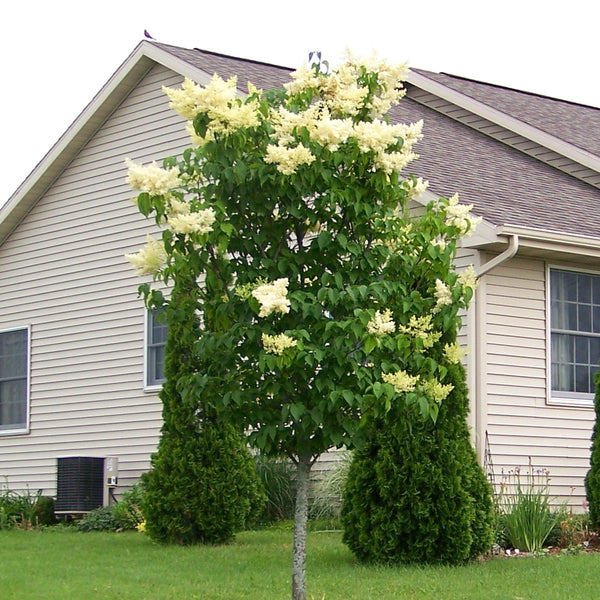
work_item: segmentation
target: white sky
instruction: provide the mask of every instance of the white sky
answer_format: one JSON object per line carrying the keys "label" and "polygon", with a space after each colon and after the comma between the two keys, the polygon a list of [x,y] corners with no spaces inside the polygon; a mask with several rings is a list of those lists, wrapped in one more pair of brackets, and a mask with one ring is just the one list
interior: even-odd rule
{"label": "white sky", "polygon": [[283,0],[247,0],[170,2],[163,0],[102,0],[92,3],[69,0],[10,1],[2,10],[0,93],[0,207],[11,195],[144,36],[145,29],[160,42],[192,47],[293,67],[303,64],[311,50],[319,50],[334,64],[348,46],[359,55],[375,52],[389,60],[406,61],[413,67],[444,72],[600,107],[599,39],[600,5],[596,0],[573,0],[559,3],[546,0],[413,0],[326,0],[294,2]]}

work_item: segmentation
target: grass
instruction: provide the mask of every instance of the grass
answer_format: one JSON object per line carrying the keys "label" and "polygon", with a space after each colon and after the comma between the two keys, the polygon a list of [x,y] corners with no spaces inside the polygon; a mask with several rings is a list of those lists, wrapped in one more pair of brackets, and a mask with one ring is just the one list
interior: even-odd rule
{"label": "grass", "polygon": [[[124,600],[251,600],[276,600],[290,598],[289,579],[291,555],[291,532],[272,530],[240,533],[233,544],[217,547],[164,547],[154,544],[144,535],[136,533],[82,533],[61,529],[40,531],[0,531],[0,595],[3,600],[69,600],[73,599]],[[386,600],[435,598],[439,600],[565,600],[588,600],[600,594],[600,554],[589,554],[539,557],[500,558],[459,567],[370,567],[357,564],[337,533],[312,532],[308,540],[308,597],[315,600]]]}

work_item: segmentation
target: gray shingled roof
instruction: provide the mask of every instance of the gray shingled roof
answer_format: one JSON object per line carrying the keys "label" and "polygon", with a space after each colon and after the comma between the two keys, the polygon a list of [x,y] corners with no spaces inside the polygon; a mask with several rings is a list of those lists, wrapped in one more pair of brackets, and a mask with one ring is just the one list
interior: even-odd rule
{"label": "gray shingled roof", "polygon": [[441,74],[415,69],[416,72],[421,73],[427,77],[536,127],[597,155],[600,155],[600,109],[566,101],[475,81],[443,73]]}
{"label": "gray shingled roof", "polygon": [[[466,125],[457,122],[410,99],[410,92],[391,113],[392,120],[406,122],[424,119],[424,138],[418,145],[419,159],[410,165],[409,171],[430,180],[430,190],[437,194],[448,195],[458,192],[463,202],[474,204],[474,211],[494,225],[512,225],[600,237],[600,190],[551,167],[477,131]],[[425,76],[590,152],[600,156],[600,109],[451,76],[416,70]],[[240,88],[244,89],[247,80],[264,89],[281,86],[289,77],[290,69],[249,60],[225,56],[197,49],[189,50],[163,44],[156,44],[166,51],[210,73],[216,72],[225,79],[238,74]]]}

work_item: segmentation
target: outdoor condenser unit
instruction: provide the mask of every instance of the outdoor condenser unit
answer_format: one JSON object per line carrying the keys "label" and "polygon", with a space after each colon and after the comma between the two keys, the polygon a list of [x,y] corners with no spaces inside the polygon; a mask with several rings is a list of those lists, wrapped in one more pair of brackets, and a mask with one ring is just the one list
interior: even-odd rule
{"label": "outdoor condenser unit", "polygon": [[81,513],[90,511],[103,505],[105,501],[105,459],[94,457],[67,457],[57,459],[57,497],[55,505],[55,513],[60,514]]}

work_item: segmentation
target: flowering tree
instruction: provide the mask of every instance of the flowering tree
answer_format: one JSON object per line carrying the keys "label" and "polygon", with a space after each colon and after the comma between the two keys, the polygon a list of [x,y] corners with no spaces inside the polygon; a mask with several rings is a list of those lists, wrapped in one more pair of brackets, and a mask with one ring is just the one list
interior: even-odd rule
{"label": "flowering tree", "polygon": [[[331,447],[354,447],[360,439],[361,421],[366,415],[383,416],[396,405],[416,406],[424,419],[435,420],[441,404],[452,389],[444,363],[460,360],[456,344],[442,345],[443,330],[456,327],[458,310],[468,304],[475,284],[472,270],[458,275],[452,266],[458,240],[469,233],[476,222],[456,197],[438,200],[416,215],[410,215],[410,200],[422,192],[426,184],[414,177],[401,177],[400,172],[416,157],[412,146],[421,138],[421,124],[391,124],[385,114],[402,96],[406,67],[372,59],[362,61],[349,57],[333,73],[322,62],[298,69],[282,90],[263,92],[250,85],[244,99],[238,97],[235,78],[225,82],[217,76],[204,88],[186,80],[180,90],[166,89],[172,108],[186,119],[193,144],[178,160],[169,157],[161,167],[129,164],[129,183],[138,190],[137,207],[164,228],[161,240],[152,240],[130,259],[140,273],[173,283],[192,274],[202,282],[198,295],[198,371],[177,382],[186,395],[209,399],[221,413],[242,423],[249,431],[249,441],[267,455],[286,455],[296,464],[297,482],[292,589],[294,599],[305,599],[305,551],[309,474],[316,459]],[[158,293],[145,287],[146,300],[156,299]]]}

